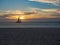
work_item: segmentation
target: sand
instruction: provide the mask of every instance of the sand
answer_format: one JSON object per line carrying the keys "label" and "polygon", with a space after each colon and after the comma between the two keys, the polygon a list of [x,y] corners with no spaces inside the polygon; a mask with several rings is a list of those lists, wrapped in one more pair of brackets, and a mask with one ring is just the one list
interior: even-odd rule
{"label": "sand", "polygon": [[0,28],[0,45],[60,45],[60,28]]}

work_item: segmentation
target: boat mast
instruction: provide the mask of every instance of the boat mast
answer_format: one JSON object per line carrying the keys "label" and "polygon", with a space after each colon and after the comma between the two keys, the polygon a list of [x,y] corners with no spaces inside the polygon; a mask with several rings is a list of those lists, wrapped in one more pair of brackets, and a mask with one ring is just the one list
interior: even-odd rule
{"label": "boat mast", "polygon": [[15,23],[21,23],[21,20],[19,15],[17,22]]}

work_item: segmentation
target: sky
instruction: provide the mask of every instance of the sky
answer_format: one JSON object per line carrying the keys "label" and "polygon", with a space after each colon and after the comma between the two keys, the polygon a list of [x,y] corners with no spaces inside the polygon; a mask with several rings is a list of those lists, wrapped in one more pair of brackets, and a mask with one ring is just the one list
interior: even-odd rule
{"label": "sky", "polygon": [[37,20],[39,21],[39,19],[47,19],[45,18],[49,19],[53,19],[52,18],[56,19],[60,19],[60,0],[0,0],[0,22],[4,22],[2,21],[6,22],[7,21],[12,21],[10,22],[15,21],[16,21],[19,15],[21,18],[23,22],[24,20],[22,19],[28,20],[29,19],[30,21],[30,18],[33,22],[33,20],[36,21],[34,20],[38,21]]}

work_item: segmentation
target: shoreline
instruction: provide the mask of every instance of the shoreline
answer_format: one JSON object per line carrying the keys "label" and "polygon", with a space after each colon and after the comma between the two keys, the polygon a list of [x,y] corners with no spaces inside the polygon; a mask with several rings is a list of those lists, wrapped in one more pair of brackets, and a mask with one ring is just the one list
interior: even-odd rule
{"label": "shoreline", "polygon": [[1,26],[0,28],[60,28],[60,26]]}
{"label": "shoreline", "polygon": [[39,28],[0,28],[0,32],[2,30],[9,30],[7,31],[12,30],[10,31],[14,30],[12,31],[19,30],[60,30],[60,28],[58,27],[47,27],[49,28],[45,27],[39,27],[41,28],[37,27]]}

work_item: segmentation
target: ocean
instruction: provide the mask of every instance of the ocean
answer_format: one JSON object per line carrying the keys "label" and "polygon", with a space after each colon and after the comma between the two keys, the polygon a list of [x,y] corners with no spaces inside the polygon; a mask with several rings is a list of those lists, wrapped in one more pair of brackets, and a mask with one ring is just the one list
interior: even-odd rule
{"label": "ocean", "polygon": [[39,28],[44,27],[48,27],[46,28],[51,27],[60,27],[60,23],[59,22],[55,23],[57,22],[53,23],[55,22],[47,22],[35,23],[19,23],[9,22],[5,23],[4,22],[0,23],[0,28],[34,28],[37,27],[37,28],[41,27]]}

